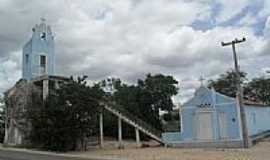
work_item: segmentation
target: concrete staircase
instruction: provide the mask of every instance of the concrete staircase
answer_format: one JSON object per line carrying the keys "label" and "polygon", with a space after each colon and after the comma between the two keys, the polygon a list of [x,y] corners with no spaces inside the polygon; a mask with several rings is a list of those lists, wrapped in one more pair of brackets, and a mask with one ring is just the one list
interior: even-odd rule
{"label": "concrete staircase", "polygon": [[153,139],[154,140],[162,144],[163,144],[163,142],[161,138],[161,131],[157,130],[150,125],[146,123],[140,119],[130,113],[122,107],[118,105],[111,103],[103,103],[104,109],[105,109],[116,116],[120,118],[127,123],[132,126],[139,129],[141,132],[147,135]]}

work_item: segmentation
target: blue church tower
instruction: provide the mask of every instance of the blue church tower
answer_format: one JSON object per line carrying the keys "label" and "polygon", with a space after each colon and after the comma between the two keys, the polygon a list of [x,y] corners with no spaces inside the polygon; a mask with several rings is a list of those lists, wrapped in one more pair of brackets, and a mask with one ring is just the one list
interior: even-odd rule
{"label": "blue church tower", "polygon": [[36,77],[38,77],[44,75],[54,75],[55,60],[54,45],[54,37],[51,30],[51,27],[45,23],[45,19],[41,19],[41,23],[34,26],[35,27],[31,30],[33,31],[31,39],[24,45],[23,50],[23,73],[22,75],[23,79],[30,80]]}

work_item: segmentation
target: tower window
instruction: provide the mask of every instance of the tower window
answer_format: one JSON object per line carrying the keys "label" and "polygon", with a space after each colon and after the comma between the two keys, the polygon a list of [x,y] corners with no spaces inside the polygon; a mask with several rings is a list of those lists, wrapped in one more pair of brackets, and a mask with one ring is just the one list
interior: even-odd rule
{"label": "tower window", "polygon": [[40,57],[40,66],[45,68],[46,66],[46,56],[42,55]]}
{"label": "tower window", "polygon": [[29,55],[27,53],[25,56],[25,62],[28,63],[29,61]]}
{"label": "tower window", "polygon": [[46,39],[46,33],[44,32],[42,32],[40,36],[42,40],[43,39]]}

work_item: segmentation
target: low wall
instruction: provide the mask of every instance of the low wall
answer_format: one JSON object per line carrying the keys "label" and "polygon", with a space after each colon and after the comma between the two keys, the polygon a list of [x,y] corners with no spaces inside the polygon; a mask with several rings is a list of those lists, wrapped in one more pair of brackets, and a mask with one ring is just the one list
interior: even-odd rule
{"label": "low wall", "polygon": [[248,133],[249,136],[255,136],[264,132],[270,130],[270,107],[264,106],[266,107],[250,106],[246,106],[245,109],[247,123]]}
{"label": "low wall", "polygon": [[270,130],[266,131],[265,131],[255,135],[251,136],[250,137],[250,141],[254,144],[264,139],[265,138],[270,137]]}
{"label": "low wall", "polygon": [[215,142],[178,142],[166,144],[167,147],[171,147],[186,148],[241,148],[243,145],[242,141],[238,140],[240,141],[231,141]]}
{"label": "low wall", "polygon": [[164,132],[166,133],[162,133],[162,140],[164,143],[168,143],[177,141],[181,141],[181,133],[179,132]]}

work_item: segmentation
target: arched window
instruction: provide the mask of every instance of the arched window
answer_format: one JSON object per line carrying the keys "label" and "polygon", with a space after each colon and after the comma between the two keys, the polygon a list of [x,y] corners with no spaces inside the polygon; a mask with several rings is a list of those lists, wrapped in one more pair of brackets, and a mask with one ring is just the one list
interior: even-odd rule
{"label": "arched window", "polygon": [[46,73],[46,60],[47,62],[46,57],[45,55],[41,55],[40,57],[40,61],[41,73]]}

